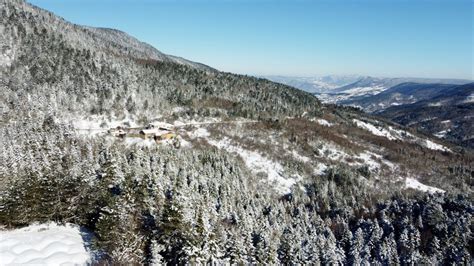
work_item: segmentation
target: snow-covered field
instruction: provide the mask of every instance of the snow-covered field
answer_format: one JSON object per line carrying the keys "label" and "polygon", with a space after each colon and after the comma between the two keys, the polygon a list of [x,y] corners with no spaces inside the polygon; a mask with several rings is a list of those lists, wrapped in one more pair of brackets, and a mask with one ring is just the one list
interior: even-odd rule
{"label": "snow-covered field", "polygon": [[0,231],[0,265],[83,265],[91,263],[92,259],[92,254],[85,249],[90,245],[84,239],[84,234],[79,227],[71,224],[61,225],[52,223],[48,224],[32,225],[24,228],[7,231]]}

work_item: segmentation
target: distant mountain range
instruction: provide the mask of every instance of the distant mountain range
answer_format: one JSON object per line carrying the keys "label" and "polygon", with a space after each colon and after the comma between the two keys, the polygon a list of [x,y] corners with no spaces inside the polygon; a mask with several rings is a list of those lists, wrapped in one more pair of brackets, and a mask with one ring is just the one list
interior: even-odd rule
{"label": "distant mountain range", "polygon": [[450,84],[461,85],[471,82],[470,80],[452,79],[439,79],[417,78],[383,78],[367,76],[349,75],[328,75],[324,76],[302,77],[280,76],[261,76],[272,81],[288,85],[314,94],[324,102],[331,103],[340,103],[344,101],[354,100],[361,97],[373,95],[400,84],[405,83],[438,84]]}
{"label": "distant mountain range", "polygon": [[[403,84],[390,89],[411,88],[411,96],[416,95],[416,97],[412,97],[413,100],[417,99],[420,100],[413,103],[394,105],[382,111],[380,115],[388,118],[397,123],[415,128],[419,130],[458,144],[465,147],[474,148],[474,82],[460,86],[435,84]],[[370,98],[381,98],[377,95]],[[427,88],[433,88],[428,91]]]}
{"label": "distant mountain range", "polygon": [[355,82],[332,90],[314,94],[325,103],[332,103],[357,106],[367,111],[374,111],[364,109],[364,106],[360,106],[357,104],[365,98],[377,95],[395,86],[405,83],[432,84],[448,84],[459,85],[469,83],[469,80],[447,79],[436,79],[414,78],[387,78],[363,77]]}
{"label": "distant mountain range", "polygon": [[470,80],[450,79],[402,78],[381,78],[364,76],[333,76],[299,77],[267,76],[268,79],[295,87],[313,93],[323,102],[356,107],[360,108],[366,112],[387,118],[397,123],[414,128],[420,131],[452,142],[465,147],[474,148],[474,112],[474,87]]}
{"label": "distant mountain range", "polygon": [[368,112],[376,112],[392,106],[415,103],[416,102],[434,97],[448,89],[458,86],[454,84],[428,83],[418,83],[408,82],[393,86],[377,94],[371,95],[364,95],[356,97],[351,97],[350,99],[341,101],[338,103],[345,105],[357,106]]}

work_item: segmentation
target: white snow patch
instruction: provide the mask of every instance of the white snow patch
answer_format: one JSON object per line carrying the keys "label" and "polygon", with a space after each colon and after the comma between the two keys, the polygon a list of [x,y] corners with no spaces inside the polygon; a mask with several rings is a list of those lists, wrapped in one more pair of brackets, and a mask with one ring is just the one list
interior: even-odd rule
{"label": "white snow patch", "polygon": [[[269,159],[254,151],[247,150],[242,148],[238,146],[232,145],[228,138],[225,138],[221,140],[208,140],[209,144],[232,153],[237,153],[244,161],[248,169],[250,169],[254,174],[261,173],[266,173],[269,181],[275,185],[275,188],[279,193],[284,194],[291,192],[291,187],[296,183],[297,179],[295,178],[288,178],[283,176],[284,169],[282,165]],[[298,179],[302,177],[297,176]]]}
{"label": "white snow patch", "polygon": [[439,138],[443,138],[447,135],[446,134],[450,132],[450,129],[446,130],[443,130],[434,134],[434,136],[438,137]]}
{"label": "white snow patch", "polygon": [[373,171],[380,168],[380,163],[379,163],[372,158],[372,156],[377,157],[374,153],[365,151],[367,152],[360,153],[357,157],[363,161],[363,164],[367,165],[371,171]]}
{"label": "white snow patch", "polygon": [[386,137],[390,140],[403,140],[407,141],[408,140],[418,143],[423,146],[429,149],[434,150],[447,151],[451,151],[447,147],[433,142],[429,140],[420,138],[410,133],[403,130],[395,129],[390,126],[386,129],[381,127],[377,127],[369,123],[364,122],[353,118],[353,122],[360,128],[362,128],[370,132],[375,135],[380,136]]}
{"label": "white snow patch", "polygon": [[155,140],[153,139],[145,139],[137,137],[127,137],[123,139],[123,140],[126,145],[130,146],[134,145],[146,147],[151,147],[157,144]]}
{"label": "white snow patch", "polygon": [[79,227],[75,225],[69,224],[63,226],[52,223],[48,224],[32,225],[24,228],[7,231],[0,231],[0,256],[2,265],[83,265],[90,264],[92,260],[91,254],[84,247],[90,245],[83,240]]}
{"label": "white snow patch", "polygon": [[462,103],[474,103],[474,93],[473,93],[468,96],[466,98]]}
{"label": "white snow patch", "polygon": [[188,134],[192,139],[199,138],[206,138],[210,136],[210,134],[206,128],[199,128],[193,131],[194,132],[189,132]]}
{"label": "white snow patch", "polygon": [[348,94],[352,96],[367,95],[375,95],[385,90],[387,88],[383,86],[375,86],[373,87],[358,87],[347,90],[344,91],[345,94]]}
{"label": "white snow patch", "polygon": [[348,155],[348,154],[343,151],[340,147],[338,147],[332,143],[322,143],[322,146],[321,151],[324,156],[325,157],[331,160],[336,161],[341,160],[349,156]]}
{"label": "white snow patch", "polygon": [[69,121],[78,133],[84,135],[94,136],[98,134],[107,132],[111,128],[115,128],[119,126],[132,127],[137,127],[137,125],[132,118],[127,116],[125,119],[119,120],[110,120],[102,116],[90,116],[92,117],[82,118],[73,117],[66,120],[66,124]]}
{"label": "white snow patch", "polygon": [[429,149],[436,150],[445,151],[449,151],[451,150],[444,146],[433,142],[429,140],[425,140],[424,145],[422,145]]}
{"label": "white snow patch", "polygon": [[[196,126],[210,124],[221,123],[222,121],[221,119],[217,118],[207,118],[201,119],[203,118],[196,120],[197,119],[188,120],[184,120],[181,118],[179,119],[174,121],[173,124],[178,127],[181,126]],[[244,120],[240,121],[236,121],[236,123],[240,122],[244,122],[247,120]]]}
{"label": "white snow patch", "polygon": [[431,102],[433,103],[429,103],[428,106],[433,107],[438,107],[443,105],[443,103],[441,102]]}
{"label": "white snow patch", "polygon": [[184,148],[190,147],[192,146],[190,142],[182,138],[179,139],[181,147]]}
{"label": "white snow patch", "polygon": [[316,175],[323,175],[328,167],[327,165],[320,163],[318,163],[314,169],[313,173]]}
{"label": "white snow patch", "polygon": [[439,192],[444,193],[445,191],[441,189],[425,185],[421,183],[417,180],[413,178],[406,178],[405,185],[406,188],[411,188],[425,192],[432,193],[434,193]]}
{"label": "white snow patch", "polygon": [[5,67],[10,67],[13,60],[13,56],[11,54],[7,53],[0,53],[0,66]]}
{"label": "white snow patch", "polygon": [[301,155],[297,152],[294,149],[291,154],[292,154],[293,157],[297,160],[305,163],[310,161],[311,159],[308,157]]}
{"label": "white snow patch", "polygon": [[366,130],[370,132],[375,135],[385,137],[389,139],[389,140],[393,140],[398,139],[395,137],[387,130],[386,129],[377,127],[372,124],[368,123],[355,119],[353,119],[353,121],[357,126],[358,127]]}
{"label": "white snow patch", "polygon": [[321,125],[324,126],[325,126],[329,127],[333,125],[333,124],[324,119],[317,119],[316,122]]}

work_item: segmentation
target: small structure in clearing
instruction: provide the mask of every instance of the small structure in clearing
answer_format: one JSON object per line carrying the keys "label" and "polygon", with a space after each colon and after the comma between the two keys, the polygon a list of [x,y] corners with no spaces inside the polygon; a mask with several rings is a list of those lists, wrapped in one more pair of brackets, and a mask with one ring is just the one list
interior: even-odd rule
{"label": "small structure in clearing", "polygon": [[108,130],[109,134],[113,135],[113,136],[122,138],[129,137],[139,137],[144,139],[148,139],[153,138],[157,142],[168,140],[176,139],[177,135],[174,130],[172,125],[164,123],[156,123],[154,124],[149,124],[141,128],[125,128],[121,126],[115,127],[117,128],[112,128]]}
{"label": "small structure in clearing", "polygon": [[154,137],[155,141],[159,141],[168,140],[176,138],[177,135],[176,134],[172,132],[170,132],[160,135],[155,135]]}
{"label": "small structure in clearing", "polygon": [[165,125],[157,125],[149,124],[143,129],[139,131],[139,133],[143,138],[147,139],[153,137],[155,141],[160,141],[165,140],[172,139],[176,137],[176,133],[174,133],[172,128]]}

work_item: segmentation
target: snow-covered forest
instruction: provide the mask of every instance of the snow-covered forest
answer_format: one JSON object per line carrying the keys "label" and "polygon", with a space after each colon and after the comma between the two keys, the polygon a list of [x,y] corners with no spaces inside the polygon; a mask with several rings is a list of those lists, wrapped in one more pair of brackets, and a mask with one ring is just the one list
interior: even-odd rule
{"label": "snow-covered forest", "polygon": [[[0,224],[3,230],[11,230],[37,223],[75,224],[93,233],[92,248],[99,254],[96,263],[175,264],[365,264],[471,264],[474,244],[471,234],[473,213],[472,180],[474,173],[474,155],[466,150],[365,114],[353,108],[322,104],[312,95],[287,86],[252,77],[223,73],[203,65],[163,54],[123,33],[74,25],[20,0],[2,0],[0,4],[0,148]],[[78,121],[90,121],[104,132],[119,120],[121,126],[144,125],[158,121],[175,125],[179,146],[139,141],[133,143],[105,134],[82,134],[77,127]]]}

